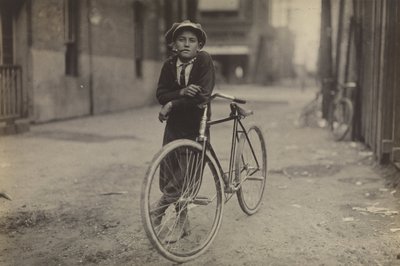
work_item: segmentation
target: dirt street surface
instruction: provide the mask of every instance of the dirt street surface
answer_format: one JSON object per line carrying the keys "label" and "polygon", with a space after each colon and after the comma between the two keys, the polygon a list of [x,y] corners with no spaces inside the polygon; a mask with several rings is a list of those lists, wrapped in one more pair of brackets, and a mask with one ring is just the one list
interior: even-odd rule
{"label": "dirt street surface", "polygon": [[[174,265],[158,254],[146,237],[141,221],[139,204],[142,181],[150,161],[160,147],[164,125],[157,121],[158,106],[117,113],[33,126],[28,134],[0,137],[0,189],[12,197],[12,201],[0,199],[0,265]],[[384,172],[373,163],[372,154],[361,144],[348,141],[334,142],[326,129],[297,126],[296,121],[300,107],[314,96],[314,91],[285,88],[242,87],[220,89],[224,92],[247,97],[249,101],[247,108],[255,110],[255,115],[248,118],[246,123],[255,123],[261,126],[267,141],[269,175],[263,205],[258,213],[249,217],[242,212],[235,197],[225,205],[221,229],[209,250],[203,256],[185,265],[400,265],[400,231],[399,198],[395,188],[384,177]],[[221,160],[227,163],[231,123],[212,128],[212,142]],[[228,103],[218,101],[213,106],[213,118],[228,114]]]}

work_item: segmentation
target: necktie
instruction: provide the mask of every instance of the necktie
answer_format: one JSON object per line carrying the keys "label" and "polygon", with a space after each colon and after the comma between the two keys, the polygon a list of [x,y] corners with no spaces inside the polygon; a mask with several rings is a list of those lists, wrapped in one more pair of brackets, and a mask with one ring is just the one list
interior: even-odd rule
{"label": "necktie", "polygon": [[196,57],[193,58],[189,61],[185,63],[180,64],[180,67],[182,67],[180,72],[179,79],[179,84],[183,87],[187,86],[186,85],[185,72],[187,66],[193,64],[196,59]]}
{"label": "necktie", "polygon": [[181,63],[181,68],[182,66],[180,73],[180,80],[179,78],[180,84],[183,88],[184,87],[186,86],[185,73],[185,71],[186,67],[191,63],[183,63],[182,65]]}

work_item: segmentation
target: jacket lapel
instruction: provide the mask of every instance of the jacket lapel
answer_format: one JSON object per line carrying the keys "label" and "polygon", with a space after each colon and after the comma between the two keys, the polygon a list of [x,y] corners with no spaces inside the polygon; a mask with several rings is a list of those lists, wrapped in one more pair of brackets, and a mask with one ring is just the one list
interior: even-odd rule
{"label": "jacket lapel", "polygon": [[174,82],[177,84],[178,84],[177,75],[177,67],[176,69],[177,56],[175,55],[176,56],[172,56],[169,60],[167,66],[168,64],[168,70],[174,78]]}
{"label": "jacket lapel", "polygon": [[192,83],[193,76],[196,72],[197,74],[198,64],[199,66],[198,61],[196,58],[193,63],[193,64],[189,77],[188,84],[192,84]]}

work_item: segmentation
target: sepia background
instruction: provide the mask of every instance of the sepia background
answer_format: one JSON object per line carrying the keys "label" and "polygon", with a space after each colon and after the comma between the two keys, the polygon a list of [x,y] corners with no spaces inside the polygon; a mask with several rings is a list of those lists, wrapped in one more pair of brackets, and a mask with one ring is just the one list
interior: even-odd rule
{"label": "sepia background", "polygon": [[[399,1],[392,0],[0,0],[0,197],[0,265],[172,265],[152,247],[143,230],[139,205],[142,181],[154,155],[161,147],[164,126],[157,118],[160,107],[154,96],[162,63],[172,54],[163,35],[173,24],[187,19],[201,24],[207,35],[207,42],[204,48],[213,58],[217,76],[215,90],[247,99],[246,107],[256,113],[244,121],[262,126],[267,142],[269,172],[266,193],[260,212],[250,218],[243,214],[233,200],[226,205],[222,227],[209,252],[187,265],[400,265],[399,178],[400,156],[400,50]],[[333,103],[342,98],[350,99],[353,109],[349,131],[342,141],[335,141],[329,129]],[[211,129],[212,141],[222,162],[228,164],[231,128],[227,125]],[[213,118],[229,115],[229,102],[216,102],[213,106]]]}

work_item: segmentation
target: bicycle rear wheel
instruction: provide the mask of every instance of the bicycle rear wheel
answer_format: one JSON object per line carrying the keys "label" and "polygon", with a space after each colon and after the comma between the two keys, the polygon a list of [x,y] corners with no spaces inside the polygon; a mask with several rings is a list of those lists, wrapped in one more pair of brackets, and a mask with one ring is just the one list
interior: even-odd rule
{"label": "bicycle rear wheel", "polygon": [[342,98],[337,103],[333,103],[332,108],[330,126],[333,137],[336,141],[340,141],[344,139],[350,131],[352,125],[353,115],[353,106],[350,100],[346,98]]}
{"label": "bicycle rear wheel", "polygon": [[258,211],[261,203],[265,188],[267,171],[267,155],[264,137],[259,127],[255,126],[251,126],[247,132],[247,136],[243,133],[240,137],[236,156],[235,173],[236,181],[239,186],[237,193],[239,204],[241,208],[246,214],[251,215]]}
{"label": "bicycle rear wheel", "polygon": [[221,223],[223,208],[223,188],[220,176],[216,169],[215,164],[206,153],[203,165],[201,160],[202,148],[199,143],[189,140],[176,140],[164,146],[154,158],[150,165],[143,183],[141,198],[141,212],[144,228],[151,243],[164,257],[172,261],[180,263],[191,260],[203,253],[210,245],[216,235]]}

